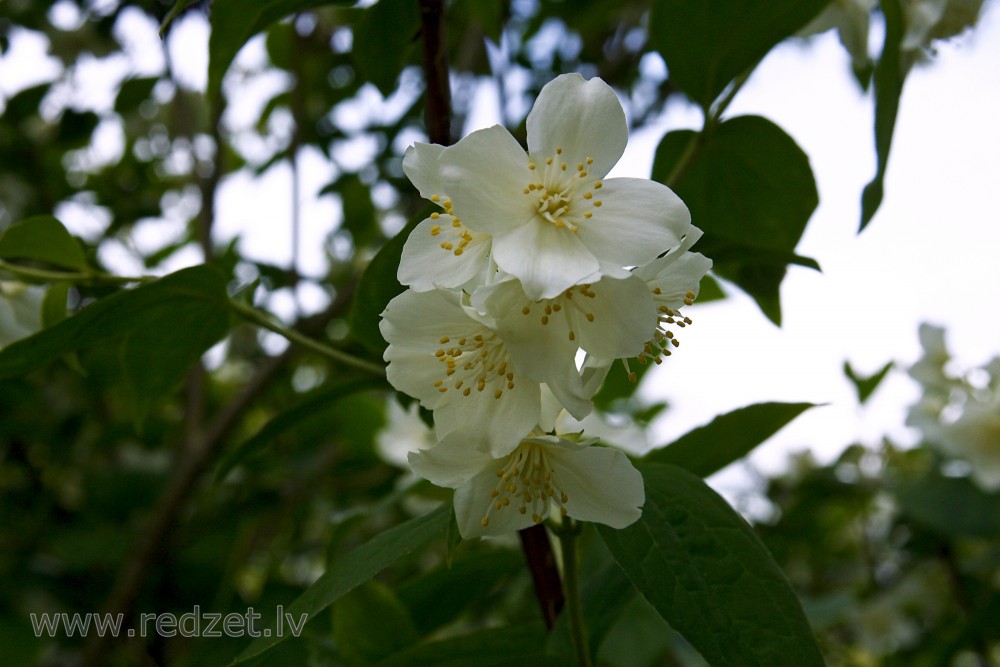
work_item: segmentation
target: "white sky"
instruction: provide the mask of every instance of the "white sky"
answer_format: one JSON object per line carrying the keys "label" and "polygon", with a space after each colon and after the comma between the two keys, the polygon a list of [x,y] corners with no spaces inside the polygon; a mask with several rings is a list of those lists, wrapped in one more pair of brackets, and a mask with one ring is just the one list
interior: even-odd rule
{"label": "white sky", "polygon": [[[939,46],[935,62],[911,72],[902,99],[882,208],[867,230],[857,237],[860,192],[874,172],[871,98],[862,94],[850,76],[847,56],[831,32],[808,43],[784,44],[769,55],[731,105],[729,116],[757,112],[782,126],[809,155],[822,199],[796,251],[819,260],[823,274],[793,266],[782,287],[783,328],[771,326],[749,298],[730,288],[731,299],[689,309],[695,324],[681,333],[682,346],[643,388],[646,397],[667,399],[672,407],[655,425],[654,442],[664,443],[723,412],[759,401],[808,401],[830,404],[806,413],[753,455],[753,463],[771,471],[779,469],[788,451],[809,447],[826,461],[855,439],[875,445],[886,432],[905,443],[913,438],[902,425],[906,406],[916,398],[916,388],[901,371],[895,372],[862,410],[840,368],[846,358],[864,375],[893,359],[903,368],[918,357],[917,328],[922,320],[943,324],[960,366],[979,365],[1000,352],[1000,264],[1000,212],[993,196],[1000,181],[1000,13],[996,2],[988,3],[977,31]],[[242,235],[241,249],[252,256],[286,264],[292,255],[287,223],[291,212],[290,170],[282,164],[256,179],[241,173],[226,178],[219,193],[217,231],[221,240]],[[322,242],[340,216],[334,199],[314,197],[335,172],[317,153],[302,155],[300,267],[309,275],[323,272]],[[632,136],[628,151],[613,175],[649,176],[655,144],[667,130],[697,126],[699,115],[683,104],[673,104],[661,121]],[[169,45],[181,78],[192,87],[204,88],[208,32],[201,19],[187,18],[175,27]],[[20,89],[26,80],[52,78],[28,43],[23,54],[34,67],[17,73],[9,56],[0,65],[0,93]],[[249,80],[258,100],[284,85],[280,79]],[[236,69],[263,56],[259,38],[240,54]],[[467,131],[497,122],[487,103]],[[153,68],[136,41],[133,67]],[[94,221],[66,219],[72,230],[85,235]],[[192,252],[182,256],[185,263],[197,261]],[[242,116],[236,112],[228,120],[239,125]],[[139,24],[129,30],[150,32]]]}

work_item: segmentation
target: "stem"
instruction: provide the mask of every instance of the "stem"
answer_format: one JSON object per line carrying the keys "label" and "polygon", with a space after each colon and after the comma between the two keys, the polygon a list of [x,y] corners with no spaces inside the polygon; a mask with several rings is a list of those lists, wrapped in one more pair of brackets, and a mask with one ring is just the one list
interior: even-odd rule
{"label": "stem", "polygon": [[0,260],[0,271],[5,271],[21,277],[49,282],[69,282],[85,284],[124,284],[138,282],[148,282],[158,279],[154,276],[127,277],[93,271],[84,272],[68,271],[56,271],[41,269],[13,264]]}
{"label": "stem", "polygon": [[386,375],[383,367],[328,346],[277,323],[264,313],[242,303],[236,300],[230,299],[230,306],[245,319],[284,337],[290,341],[342,364],[380,376]]}
{"label": "stem", "polygon": [[537,597],[547,629],[551,630],[565,602],[553,551],[544,525],[537,524],[518,532],[526,559],[528,568],[531,573]]}
{"label": "stem", "polygon": [[450,129],[451,115],[451,94],[445,44],[446,38],[443,0],[419,0],[423,49],[423,66],[426,85],[425,98],[425,118],[428,136],[431,143],[446,145],[451,143]]}
{"label": "stem", "polygon": [[579,582],[579,570],[577,554],[577,542],[576,538],[579,534],[579,525],[571,519],[558,533],[562,552],[563,566],[563,585],[565,594],[568,619],[575,652],[580,667],[591,667],[591,662],[584,621]]}

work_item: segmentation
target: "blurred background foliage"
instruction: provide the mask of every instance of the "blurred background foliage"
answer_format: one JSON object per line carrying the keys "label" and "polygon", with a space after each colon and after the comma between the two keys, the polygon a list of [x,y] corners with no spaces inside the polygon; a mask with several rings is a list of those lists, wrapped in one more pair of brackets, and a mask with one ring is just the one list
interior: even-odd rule
{"label": "blurred background foliage", "polygon": [[[75,637],[35,637],[30,612],[162,612],[270,610],[295,598],[335,559],[444,496],[394,465],[382,432],[399,446],[420,435],[419,419],[401,435],[398,405],[387,410],[387,385],[231,318],[224,297],[260,304],[303,333],[377,362],[381,342],[369,333],[393,283],[394,265],[363,280],[367,263],[423,206],[399,166],[404,148],[425,136],[418,1],[345,2],[157,2],[4,0],[0,8],[0,69],[31,41],[55,60],[27,84],[0,94],[0,230],[35,216],[54,215],[67,224],[82,249],[85,274],[165,274],[205,260],[223,277],[191,322],[160,316],[131,321],[121,284],[96,279],[54,284],[1,273],[0,347],[110,297],[119,337],[85,331],[43,354],[5,362],[0,401],[0,664],[220,665],[245,649],[247,639],[146,637],[101,644]],[[475,112],[475,89],[483,77],[496,81],[501,119],[523,139],[526,112],[542,85],[564,71],[602,77],[619,91],[633,131],[660,116],[668,102],[685,96],[705,110],[705,129],[668,133],[658,148],[652,177],[677,189],[706,233],[699,245],[729,289],[744,289],[772,321],[781,322],[778,289],[788,264],[816,265],[794,251],[818,198],[808,158],[780,127],[761,117],[724,118],[725,108],[754,62],[817,16],[848,12],[848,2],[803,2],[786,15],[732,1],[733,24],[690,10],[691,31],[671,19],[683,3],[666,0],[455,0],[446,7],[447,54],[452,86],[451,136],[460,137]],[[932,443],[971,441],[948,430],[974,401],[988,403],[996,385],[978,370],[955,408],[951,385],[920,448],[849,446],[837,462],[822,466],[803,454],[783,476],[763,480],[747,514],[802,598],[830,665],[1000,665],[1000,498],[969,472],[983,463],[958,446],[942,449]],[[503,664],[560,664],[565,627],[545,639],[522,555],[505,544],[435,542],[416,550],[310,622],[302,641],[288,642],[256,664],[445,664],[441,655],[499,656]],[[288,263],[252,258],[213,233],[219,184],[240,173],[262,174],[284,165],[298,189],[307,155],[322,155],[334,176],[317,191],[297,195],[333,202],[338,221],[324,242],[325,269],[305,270],[296,252]],[[695,665],[704,663],[623,577],[595,533],[586,533],[583,579],[605,603],[605,618],[590,620],[599,664]],[[902,79],[925,42],[901,29],[905,2],[882,2],[887,41],[875,57],[852,55],[859,86],[876,88],[878,152],[886,158]],[[172,30],[212,15],[207,85],[190,82],[178,51],[167,49]],[[613,375],[597,404],[640,426],[662,409],[633,399],[634,386]],[[120,358],[136,331],[147,331],[146,345],[191,349],[179,358],[140,355],[130,366]],[[268,223],[296,240],[304,223],[299,205],[289,202],[289,218]],[[244,42],[262,30],[263,60],[236,57]],[[712,51],[711,77],[684,59],[698,49]],[[862,403],[884,377],[857,378]],[[700,300],[725,297],[709,277]],[[278,80],[265,96],[246,94],[263,80]],[[40,266],[67,266],[43,249]],[[226,335],[199,364],[201,350]],[[461,640],[481,648],[463,655]]]}

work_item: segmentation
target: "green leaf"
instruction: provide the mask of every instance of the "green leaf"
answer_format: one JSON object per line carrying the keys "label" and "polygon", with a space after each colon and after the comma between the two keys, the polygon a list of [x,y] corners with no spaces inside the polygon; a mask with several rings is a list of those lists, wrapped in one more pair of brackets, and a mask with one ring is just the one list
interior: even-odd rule
{"label": "green leaf", "polygon": [[767,2],[752,0],[653,0],[650,16],[650,43],[663,57],[667,65],[671,81],[706,110],[730,82],[764,57],[771,48],[793,34],[811,20],[828,4],[830,0],[771,0]]}
{"label": "green leaf", "polygon": [[190,366],[228,331],[230,319],[224,279],[217,269],[207,266],[197,266],[180,271],[134,289],[123,291],[97,301],[70,318],[0,350],[0,378],[19,376],[41,367],[62,356],[92,346],[114,346],[137,416],[140,421],[151,403],[172,390]]}
{"label": "green leaf", "polygon": [[504,579],[524,569],[524,559],[520,553],[506,550],[492,550],[473,554],[457,560],[449,566],[443,565],[406,584],[399,588],[399,597],[410,610],[420,634],[428,634],[454,620],[467,608],[474,603],[485,598]]}
{"label": "green leaf", "polygon": [[691,643],[713,667],[817,667],[825,664],[800,603],[786,578],[747,522],[697,476],[675,466],[643,463],[639,467],[645,479],[646,501],[639,521],[621,531],[598,525],[599,532],[628,578],[665,619]]}
{"label": "green leaf", "polygon": [[158,77],[142,77],[128,79],[121,84],[115,102],[114,107],[115,113],[122,114],[130,112],[137,108],[150,97],[155,86],[159,79]]}
{"label": "green leaf", "polygon": [[507,667],[514,664],[520,667],[571,667],[573,663],[561,658],[544,655],[545,629],[539,624],[482,630],[447,639],[420,644],[376,664],[376,667],[467,667],[471,665],[478,667]]}
{"label": "green leaf", "polygon": [[846,360],[843,367],[844,374],[850,379],[854,386],[858,395],[859,403],[864,404],[885,378],[890,370],[893,366],[893,362],[888,362],[878,371],[874,374],[866,377],[858,375],[850,363]]}
{"label": "green leaf", "polygon": [[403,248],[409,235],[415,227],[438,208],[428,205],[408,222],[404,228],[384,245],[372,259],[361,277],[349,317],[349,321],[352,337],[371,351],[381,356],[387,345],[382,336],[379,329],[380,316],[391,299],[404,291],[404,287],[398,282],[397,273]]}
{"label": "green leaf", "polygon": [[13,224],[0,234],[0,259],[17,259],[37,261],[67,269],[73,269],[84,272],[89,271],[82,248],[61,222],[52,216],[35,216]]}
{"label": "green leaf", "polygon": [[43,327],[50,327],[66,319],[67,315],[67,306],[68,294],[70,287],[69,283],[56,283],[49,288],[46,292],[42,302],[41,313],[41,322]]}
{"label": "green leaf", "polygon": [[414,0],[380,0],[376,4],[366,10],[357,26],[354,39],[353,59],[360,75],[375,85],[385,97],[394,91],[397,79],[415,46],[420,26],[419,3]]}
{"label": "green leaf", "polygon": [[985,493],[968,478],[957,478],[945,477],[935,472],[921,479],[899,482],[894,487],[899,505],[903,514],[949,538],[970,537],[995,538],[1000,532],[1000,493]]}
{"label": "green leaf", "polygon": [[367,665],[405,649],[417,642],[419,636],[407,609],[391,590],[375,580],[366,582],[340,599],[334,607],[333,637],[341,654],[353,665]]}
{"label": "green leaf", "polygon": [[669,182],[689,207],[694,223],[706,233],[694,248],[714,260],[713,272],[734,282],[754,298],[765,314],[778,325],[781,319],[779,289],[789,263],[819,268],[813,260],[795,255],[794,250],[818,202],[818,193],[808,158],[792,138],[770,120],[757,116],[741,116],[724,121],[702,134],[687,130],[668,133],[657,148],[652,174],[654,180]]}
{"label": "green leaf", "polygon": [[209,62],[207,94],[211,100],[217,100],[221,91],[222,78],[241,48],[255,35],[274,23],[294,13],[323,6],[353,4],[348,0],[214,0],[211,6],[211,32],[209,40]]}
{"label": "green leaf", "polygon": [[227,453],[219,463],[214,478],[216,484],[222,481],[231,470],[257,453],[263,451],[281,434],[330,407],[338,399],[356,392],[385,385],[382,378],[366,378],[348,380],[332,387],[326,387],[313,393],[303,401],[273,418],[251,437]]}
{"label": "green leaf", "polygon": [[862,196],[862,210],[859,232],[863,230],[873,218],[882,201],[884,192],[884,181],[905,75],[902,64],[901,48],[904,31],[904,16],[901,0],[883,0],[880,4],[885,20],[885,34],[882,52],[874,72],[875,120],[874,130],[877,159],[876,173],[873,179],[864,189]]}
{"label": "green leaf", "polygon": [[707,477],[744,456],[765,441],[807,409],[815,406],[811,403],[786,403],[770,402],[747,406],[717,417],[710,423],[692,430],[669,445],[651,452],[644,457],[645,462],[669,464],[681,467],[701,477]]}
{"label": "green leaf", "polygon": [[[452,514],[451,505],[446,504],[427,514],[408,521],[383,532],[368,542],[343,556],[340,560],[333,563],[322,576],[290,605],[287,610],[295,618],[304,613],[312,618],[358,586],[371,579],[382,570],[398,559],[421,547],[436,538],[443,536]],[[243,663],[267,651],[287,637],[277,637],[273,630],[251,643],[231,664]]]}

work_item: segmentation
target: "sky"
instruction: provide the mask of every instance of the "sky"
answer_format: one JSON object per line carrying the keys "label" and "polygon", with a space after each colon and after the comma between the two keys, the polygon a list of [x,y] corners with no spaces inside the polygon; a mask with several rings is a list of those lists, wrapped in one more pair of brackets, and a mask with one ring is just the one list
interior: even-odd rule
{"label": "sky", "polygon": [[[767,400],[826,404],[808,411],[751,456],[752,465],[769,473],[782,469],[788,453],[806,448],[827,462],[852,441],[876,445],[886,433],[899,443],[912,443],[916,436],[903,426],[906,408],[918,394],[903,370],[918,357],[917,328],[922,321],[945,325],[958,368],[973,368],[1000,353],[1000,251],[1000,211],[993,197],[1000,183],[1000,13],[1000,4],[988,2],[976,31],[938,45],[933,61],[912,71],[904,87],[882,207],[868,229],[857,235],[860,193],[874,172],[873,102],[851,78],[848,57],[832,32],[779,46],[761,64],[729,108],[727,115],[760,114],[779,124],[809,154],[821,201],[796,252],[817,259],[823,272],[792,266],[782,286],[783,325],[775,328],[737,288],[724,286],[730,298],[689,308],[694,325],[683,331],[681,348],[641,386],[644,399],[669,401],[670,409],[654,423],[651,442],[663,444],[729,410]],[[279,164],[257,179],[244,173],[227,177],[220,187],[216,231],[221,242],[240,234],[242,251],[260,259],[286,263],[293,254],[285,223],[291,214],[291,170]],[[336,201],[314,196],[336,173],[317,153],[302,154],[300,269],[317,276],[324,271],[323,241],[341,215]],[[662,119],[633,134],[626,154],[611,176],[649,176],[653,153],[660,137],[669,130],[699,127],[700,114],[680,100],[671,103]],[[168,46],[175,70],[187,86],[203,90],[207,63],[207,25],[193,16],[175,25]],[[46,73],[42,56],[30,44],[18,46],[22,71],[9,53],[0,64],[0,92],[9,92]],[[225,120],[234,128],[253,122],[257,105],[286,83],[268,75],[241,79],[243,99]],[[155,27],[137,20],[128,24],[130,68],[152,73],[162,66],[162,53],[142,47],[155,41]],[[859,405],[841,367],[847,359],[864,375],[893,360],[898,366],[864,408]],[[72,231],[88,238],[101,229],[101,222],[72,209],[59,212]],[[488,82],[483,82],[481,105],[465,132],[498,122]],[[107,245],[101,256],[126,272],[142,270],[127,248]],[[259,37],[242,52],[234,67],[249,71],[264,58]],[[99,100],[111,75],[97,72],[84,84],[85,94]],[[161,244],[159,226],[143,223],[135,242]],[[714,479],[717,486],[742,485],[741,471],[728,471]],[[175,256],[170,270],[199,261],[195,251]],[[103,150],[113,156],[117,139],[110,129]],[[291,298],[268,304],[288,316]],[[364,144],[343,148],[363,154]]]}

